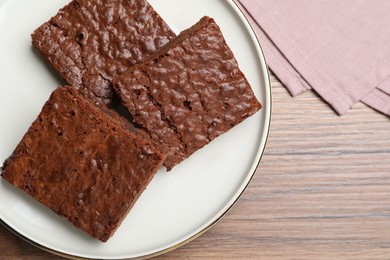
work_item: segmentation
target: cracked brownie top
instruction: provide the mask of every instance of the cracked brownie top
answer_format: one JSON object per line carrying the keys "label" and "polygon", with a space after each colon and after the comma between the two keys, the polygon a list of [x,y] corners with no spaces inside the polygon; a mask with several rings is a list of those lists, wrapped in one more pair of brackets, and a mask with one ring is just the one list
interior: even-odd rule
{"label": "cracked brownie top", "polygon": [[168,170],[217,137],[253,114],[261,108],[247,80],[239,68],[236,60],[232,52],[226,43],[219,27],[212,18],[204,17],[195,25],[181,34],[142,63],[135,66],[114,81],[114,88],[134,118],[134,122],[148,133],[155,142],[167,145],[169,149],[169,155],[164,164]]}
{"label": "cracked brownie top", "polygon": [[79,90],[82,94],[98,104],[110,104],[114,101],[116,96],[112,88],[112,79],[126,70],[133,65],[139,63],[158,48],[164,45],[175,35],[169,27],[155,11],[146,0],[114,0],[110,1],[100,0],[73,0],[53,17],[32,33],[33,44],[69,84]]}

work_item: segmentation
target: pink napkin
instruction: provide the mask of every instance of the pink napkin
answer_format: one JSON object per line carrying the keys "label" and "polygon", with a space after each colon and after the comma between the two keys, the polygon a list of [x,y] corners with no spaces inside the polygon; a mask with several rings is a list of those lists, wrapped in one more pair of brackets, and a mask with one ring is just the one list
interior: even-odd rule
{"label": "pink napkin", "polygon": [[312,88],[340,114],[346,113],[356,102],[361,101],[379,111],[390,116],[390,0],[315,0],[296,0],[292,1],[280,0],[236,0],[237,4],[243,9],[255,30],[264,50],[267,62],[272,70],[285,85],[293,96],[298,95],[308,89]]}

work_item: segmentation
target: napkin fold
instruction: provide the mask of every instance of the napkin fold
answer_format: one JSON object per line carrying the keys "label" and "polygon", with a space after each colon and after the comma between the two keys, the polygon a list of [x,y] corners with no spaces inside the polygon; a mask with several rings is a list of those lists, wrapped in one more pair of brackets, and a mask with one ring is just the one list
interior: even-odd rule
{"label": "napkin fold", "polygon": [[385,114],[390,116],[390,1],[382,0],[315,0],[296,0],[292,1],[278,0],[236,0],[237,4],[243,11],[252,25],[262,45],[267,62],[271,69],[285,85],[293,96],[299,95],[305,91],[312,88],[340,114],[344,114],[356,103],[360,101]]}

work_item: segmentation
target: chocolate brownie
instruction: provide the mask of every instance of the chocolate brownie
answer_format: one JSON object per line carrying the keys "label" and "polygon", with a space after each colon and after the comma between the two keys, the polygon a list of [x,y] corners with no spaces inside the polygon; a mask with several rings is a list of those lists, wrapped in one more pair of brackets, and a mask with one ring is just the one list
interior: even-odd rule
{"label": "chocolate brownie", "polygon": [[48,207],[61,216],[65,217],[74,225],[101,241],[107,241],[113,234],[162,164],[165,157],[153,144],[122,128],[120,122],[104,113],[83,97],[73,87],[59,87],[51,96],[44,106],[39,116],[33,123],[9,159],[4,163],[2,176],[5,180],[24,191],[41,203]]}
{"label": "chocolate brownie", "polygon": [[158,48],[166,44],[175,34],[146,0],[73,0],[48,21],[33,32],[32,37],[33,44],[69,84],[79,90],[83,95],[92,99],[94,103],[111,105],[116,98],[115,93],[112,89],[112,78],[127,70],[131,66],[140,62]]}
{"label": "chocolate brownie", "polygon": [[148,58],[144,62],[133,67],[119,77],[114,82],[114,88],[134,118],[134,122],[146,131],[156,143],[166,144],[169,148],[169,155],[164,164],[168,170],[217,137],[259,110],[261,105],[256,98],[247,80],[239,68],[236,60],[232,52],[226,43],[220,29],[213,19],[208,17],[203,17],[199,22],[189,29],[183,32],[176,38]]}

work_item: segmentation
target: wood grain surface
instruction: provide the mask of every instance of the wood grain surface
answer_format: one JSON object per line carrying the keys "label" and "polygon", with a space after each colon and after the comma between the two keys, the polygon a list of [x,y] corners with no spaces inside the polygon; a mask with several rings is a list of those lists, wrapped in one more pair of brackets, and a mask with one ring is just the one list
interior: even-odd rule
{"label": "wood grain surface", "polygon": [[[180,248],[155,259],[390,259],[390,128],[389,117],[383,115],[362,104],[358,104],[344,116],[339,117],[312,90],[292,99],[286,90],[276,78],[272,77],[273,105],[271,130],[266,150],[259,168],[252,182],[237,204],[220,222],[199,238]],[[28,244],[3,227],[0,227],[0,259],[61,259]]]}

